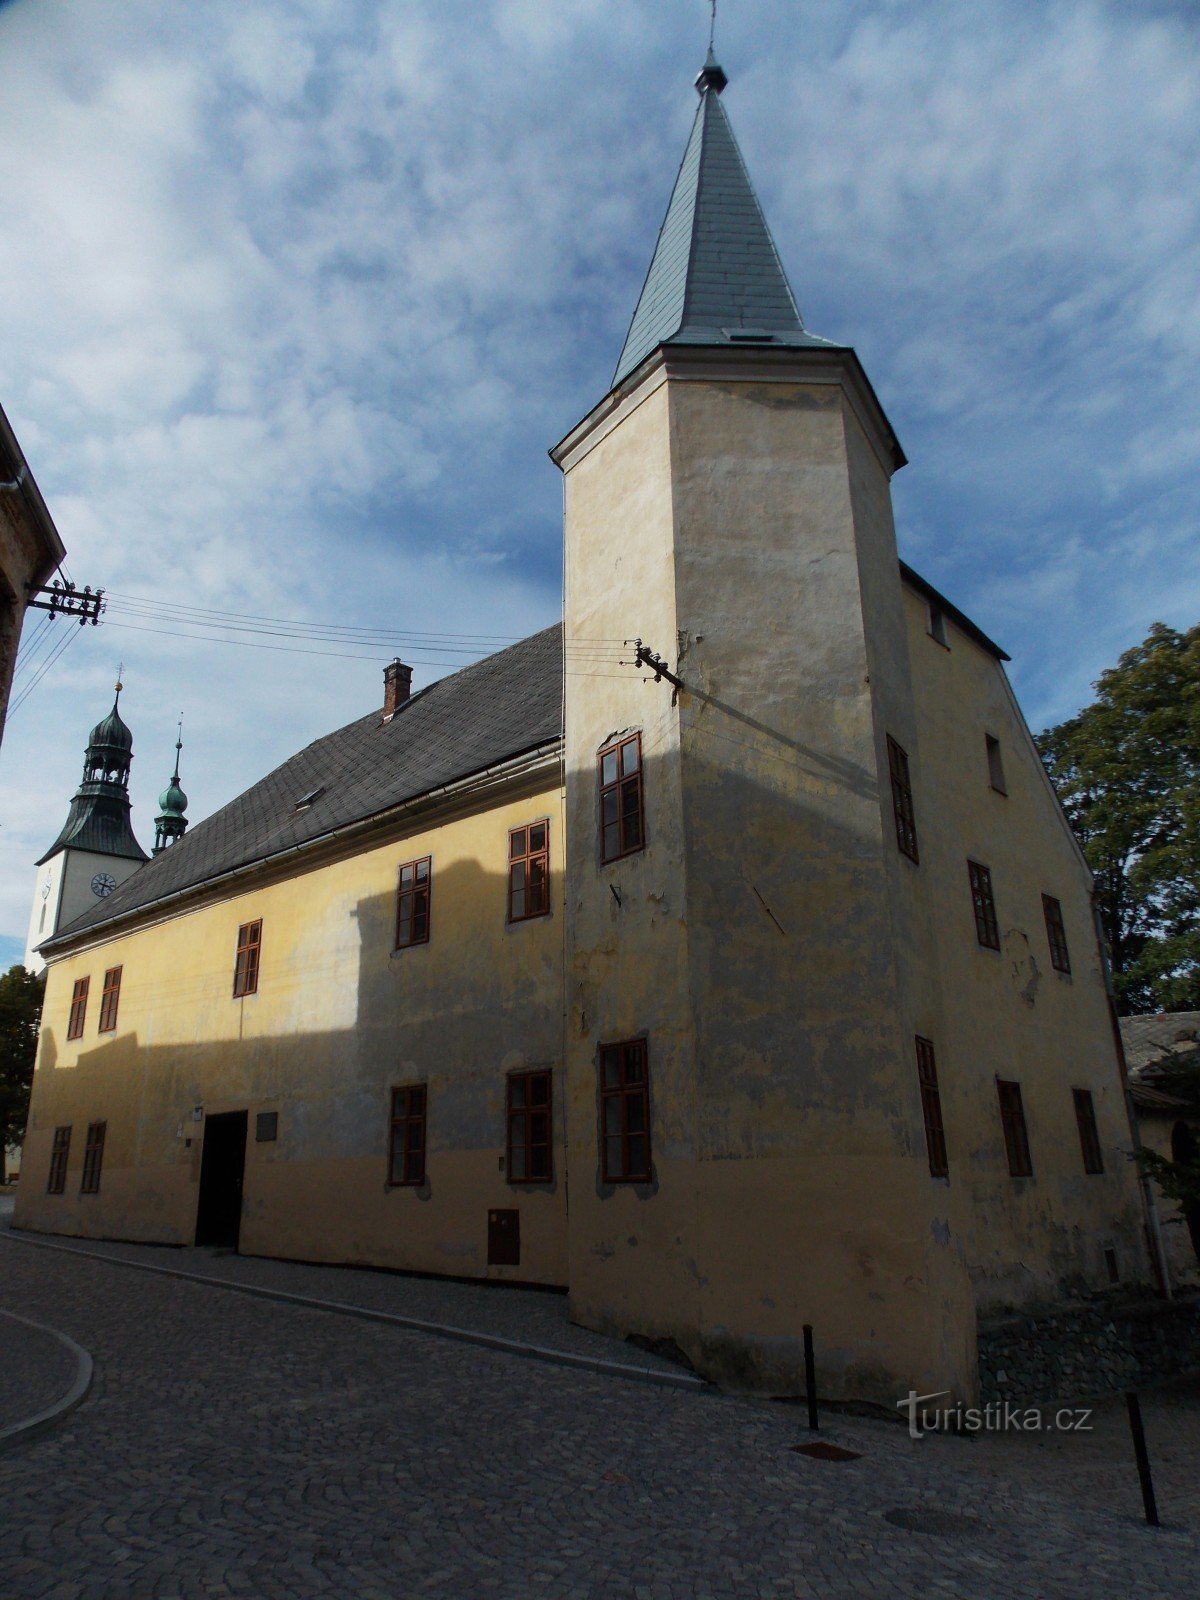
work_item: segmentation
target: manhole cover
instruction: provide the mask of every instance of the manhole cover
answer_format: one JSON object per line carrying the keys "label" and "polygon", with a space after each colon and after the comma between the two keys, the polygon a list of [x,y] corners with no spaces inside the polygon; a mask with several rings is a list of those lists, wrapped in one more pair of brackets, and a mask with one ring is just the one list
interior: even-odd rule
{"label": "manhole cover", "polygon": [[977,1519],[957,1512],[934,1509],[908,1508],[897,1508],[883,1513],[884,1520],[907,1531],[946,1536],[963,1536],[977,1532],[980,1526]]}
{"label": "manhole cover", "polygon": [[818,1460],[841,1461],[860,1459],[861,1453],[825,1441],[817,1441],[809,1443],[792,1446],[792,1450]]}

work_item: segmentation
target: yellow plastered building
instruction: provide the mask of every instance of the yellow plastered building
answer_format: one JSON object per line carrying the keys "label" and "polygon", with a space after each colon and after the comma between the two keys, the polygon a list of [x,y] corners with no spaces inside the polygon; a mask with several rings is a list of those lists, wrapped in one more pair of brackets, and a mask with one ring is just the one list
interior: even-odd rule
{"label": "yellow plastered building", "polygon": [[1131,1161],[1129,1112],[1087,871],[1006,681],[1003,651],[897,556],[889,480],[905,457],[855,353],[805,329],[722,106],[725,75],[711,58],[697,80],[700,107],[611,391],[551,452],[565,479],[564,623],[413,694],[399,663],[387,671],[384,707],[313,745],[169,846],[43,947],[48,987],[16,1224],[27,1229],[179,1244],[234,1243],[246,1253],[567,1287],[575,1320],[606,1332],[674,1340],[701,1372],[728,1386],[791,1394],[802,1385],[804,1325],[813,1326],[822,1392],[889,1403],[909,1388],[975,1397],[978,1320],[1152,1278],[1149,1219]]}

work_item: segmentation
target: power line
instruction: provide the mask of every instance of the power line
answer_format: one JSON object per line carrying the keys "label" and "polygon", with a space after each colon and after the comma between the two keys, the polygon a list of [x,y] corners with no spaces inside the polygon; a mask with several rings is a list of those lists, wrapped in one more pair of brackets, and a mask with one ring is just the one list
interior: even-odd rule
{"label": "power line", "polygon": [[36,674],[24,688],[13,705],[9,709],[7,715],[8,721],[12,718],[43,680],[80,631],[76,628],[69,628],[39,669]]}

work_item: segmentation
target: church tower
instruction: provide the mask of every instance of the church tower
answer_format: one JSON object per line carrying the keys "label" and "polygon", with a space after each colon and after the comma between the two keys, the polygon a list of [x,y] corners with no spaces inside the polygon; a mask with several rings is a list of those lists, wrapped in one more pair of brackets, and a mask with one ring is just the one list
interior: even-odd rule
{"label": "church tower", "polygon": [[[550,453],[565,475],[567,1067],[572,1314],[587,1325],[674,1339],[705,1372],[733,1385],[802,1390],[804,1323],[817,1327],[821,1392],[893,1397],[912,1380],[974,1382],[974,1303],[941,1191],[930,1183],[911,1042],[941,1014],[931,926],[890,839],[889,738],[919,759],[889,480],[906,459],[855,352],[807,331],[721,101],[728,80],[711,53],[695,83],[701,101],[610,392]],[[637,640],[668,668],[658,679],[630,665],[603,675],[573,675],[568,664],[598,641]]]}
{"label": "church tower", "polygon": [[156,856],[182,837],[188,826],[188,820],[186,816],[187,797],[180,784],[179,764],[182,743],[181,724],[176,744],[176,757],[174,771],[167,787],[159,796],[160,813],[156,818],[155,842],[152,854]]}
{"label": "church tower", "polygon": [[118,681],[112,710],[91,731],[86,749],[82,781],[71,803],[68,817],[56,841],[37,863],[38,873],[24,965],[36,973],[44,968],[37,947],[113,891],[148,857],[132,833],[128,790],[133,743],[131,732],[120,716],[118,707],[122,685]]}

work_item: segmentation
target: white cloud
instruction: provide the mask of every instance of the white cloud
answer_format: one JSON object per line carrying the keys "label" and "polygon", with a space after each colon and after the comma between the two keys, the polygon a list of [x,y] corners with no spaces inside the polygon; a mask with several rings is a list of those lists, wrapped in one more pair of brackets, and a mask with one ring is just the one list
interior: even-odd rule
{"label": "white cloud", "polygon": [[[543,453],[603,391],[619,349],[696,103],[687,84],[703,53],[708,4],[597,0],[266,0],[165,7],[153,0],[15,0],[0,12],[0,334],[4,402],[66,541],[76,579],[194,605],[370,626],[522,634],[557,614],[560,489]],[[780,0],[722,8],[717,45],[733,80],[726,101],[810,325],[856,344],[914,462],[896,484],[901,545],[1012,651],[1032,721],[1070,712],[1094,675],[1156,617],[1190,623],[1198,609],[1195,364],[1200,342],[1200,91],[1196,25],[1188,8],[971,0],[950,9],[904,0],[814,8]],[[0,758],[0,931],[24,928],[33,860],[58,828],[117,659],[126,658],[138,832],[147,841],[180,707],[186,709],[185,783],[199,817],[302,744],[378,700],[378,666],[119,630],[88,629],[11,722]]]}

